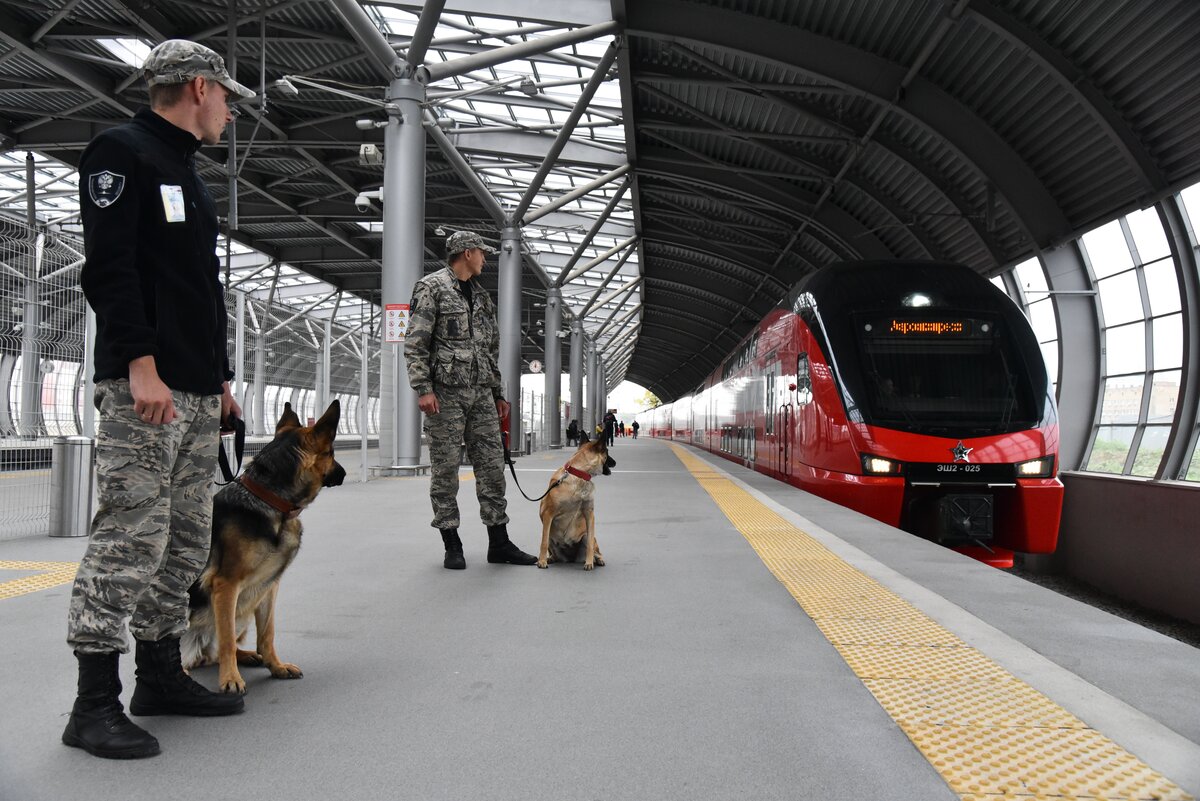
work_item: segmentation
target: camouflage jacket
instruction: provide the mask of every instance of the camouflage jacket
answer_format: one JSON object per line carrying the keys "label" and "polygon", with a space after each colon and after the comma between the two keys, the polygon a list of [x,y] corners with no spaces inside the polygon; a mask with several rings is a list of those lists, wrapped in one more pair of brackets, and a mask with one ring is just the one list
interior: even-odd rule
{"label": "camouflage jacket", "polygon": [[499,367],[499,335],[496,308],[488,293],[478,281],[471,279],[472,295],[469,305],[453,272],[448,266],[419,280],[414,287],[410,308],[410,319],[405,339],[405,353],[409,383],[418,394],[426,394],[442,387],[491,387],[494,397],[501,398],[501,381]]}

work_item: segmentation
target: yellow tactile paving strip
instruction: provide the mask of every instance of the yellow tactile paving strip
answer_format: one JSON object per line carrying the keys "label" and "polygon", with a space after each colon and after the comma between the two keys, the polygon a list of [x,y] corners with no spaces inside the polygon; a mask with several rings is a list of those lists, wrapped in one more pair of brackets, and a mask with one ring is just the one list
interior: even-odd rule
{"label": "yellow tactile paving strip", "polygon": [[0,561],[0,571],[38,571],[37,574],[0,582],[0,600],[15,597],[72,582],[78,567],[78,563],[70,562]]}
{"label": "yellow tactile paving strip", "polygon": [[965,801],[1015,799],[1102,799],[1182,801],[1192,799],[1181,788],[1011,674],[775,513],[721,473],[675,444],[674,452],[826,636],[854,672],[948,784]]}

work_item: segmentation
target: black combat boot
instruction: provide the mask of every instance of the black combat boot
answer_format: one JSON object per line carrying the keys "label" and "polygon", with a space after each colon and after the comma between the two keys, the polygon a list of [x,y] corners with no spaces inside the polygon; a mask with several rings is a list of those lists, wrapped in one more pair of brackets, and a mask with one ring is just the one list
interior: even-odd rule
{"label": "black combat boot", "polygon": [[244,699],[239,695],[212,692],[193,680],[182,668],[179,637],[169,637],[158,641],[135,640],[136,684],[130,704],[130,713],[141,716],[172,714],[195,716],[220,716],[241,713],[244,709]]}
{"label": "black combat boot", "polygon": [[462,545],[457,528],[440,529],[445,548],[444,568],[448,569],[461,570],[466,568]]}
{"label": "black combat boot", "polygon": [[118,652],[86,653],[75,651],[79,665],[78,680],[78,694],[62,738],[64,744],[82,749],[95,756],[113,759],[128,759],[154,756],[161,752],[157,739],[127,718],[119,699],[121,688],[118,671],[119,657]]}
{"label": "black combat boot", "polygon": [[489,538],[489,547],[486,560],[490,563],[522,565],[534,565],[538,558],[522,551],[509,540],[506,524],[493,526],[487,526]]}

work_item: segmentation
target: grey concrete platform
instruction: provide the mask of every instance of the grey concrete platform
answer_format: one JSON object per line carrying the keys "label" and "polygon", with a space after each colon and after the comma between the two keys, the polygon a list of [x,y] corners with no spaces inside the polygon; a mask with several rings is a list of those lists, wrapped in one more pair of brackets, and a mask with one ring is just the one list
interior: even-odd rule
{"label": "grey concrete platform", "polygon": [[[956,797],[663,442],[625,439],[613,449],[618,465],[612,477],[597,477],[599,537],[608,565],[590,573],[573,564],[545,569],[485,564],[486,537],[469,480],[460,489],[467,571],[442,570],[440,540],[429,524],[428,477],[381,478],[327,490],[305,514],[304,548],[281,584],[277,621],[279,655],[305,670],[299,681],[274,681],[262,670],[247,669],[246,713],[225,719],[137,718],[162,741],[162,756],[131,762],[97,760],[58,741],[73,698],[74,662],[64,642],[69,584],[0,601],[0,688],[4,696],[0,743],[0,799],[8,801],[258,797],[268,799],[637,799],[952,799]],[[719,459],[695,451],[773,508],[1011,671],[1196,795],[1200,783],[1200,651],[911,537]],[[37,537],[0,542],[0,560],[73,561],[81,556],[85,542]],[[536,507],[509,484],[512,539],[532,551],[539,535]],[[539,495],[564,452],[520,458],[518,474],[528,494]],[[121,664],[127,699],[133,683],[132,658]],[[211,687],[216,671],[207,667],[196,676]]]}

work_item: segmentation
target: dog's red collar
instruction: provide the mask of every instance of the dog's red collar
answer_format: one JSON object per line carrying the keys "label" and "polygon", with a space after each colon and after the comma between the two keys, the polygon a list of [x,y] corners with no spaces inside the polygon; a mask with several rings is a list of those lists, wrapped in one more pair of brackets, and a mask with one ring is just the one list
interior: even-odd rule
{"label": "dog's red collar", "polygon": [[564,466],[567,473],[586,481],[591,481],[592,476],[588,473],[577,469],[568,464]]}
{"label": "dog's red collar", "polygon": [[237,479],[247,490],[280,513],[285,521],[297,517],[300,512],[301,508],[283,499],[245,474],[241,474]]}

